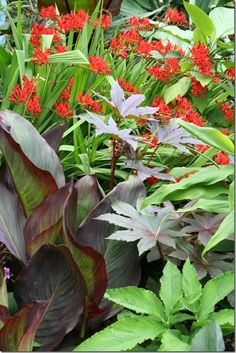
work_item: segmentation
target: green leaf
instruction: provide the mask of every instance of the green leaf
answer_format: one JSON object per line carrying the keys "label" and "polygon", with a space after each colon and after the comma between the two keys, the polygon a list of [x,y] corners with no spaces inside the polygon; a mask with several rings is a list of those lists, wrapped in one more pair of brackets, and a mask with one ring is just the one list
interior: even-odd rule
{"label": "green leaf", "polygon": [[89,62],[88,60],[80,50],[72,50],[74,51],[69,51],[61,53],[55,54],[53,54],[48,57],[49,63],[58,64],[56,63],[61,63],[69,65],[75,65],[84,64],[88,64]]}
{"label": "green leaf", "polygon": [[184,121],[179,119],[178,124],[189,132],[194,136],[198,138],[202,141],[209,145],[210,145],[218,149],[226,152],[232,155],[234,155],[234,145],[230,138],[222,133],[216,129],[209,127],[199,127],[191,123],[188,123]]}
{"label": "green leaf", "polygon": [[227,333],[228,334],[233,332],[234,330],[234,310],[232,309],[223,309],[217,312],[214,312],[209,315],[209,319],[214,321],[221,326],[221,328],[223,331],[223,333]]}
{"label": "green leaf", "polygon": [[194,337],[191,344],[190,351],[203,352],[216,352],[220,351],[220,352],[225,350],[225,347],[222,332],[220,327],[217,323],[211,322],[209,322],[209,323],[201,328]]}
{"label": "green leaf", "polygon": [[141,316],[137,318],[128,318],[120,320],[109,326],[102,331],[97,333],[82,343],[73,350],[76,351],[110,351],[123,351],[128,350],[133,348],[137,345],[149,339],[154,340],[158,336],[164,331],[164,326],[155,318],[150,316],[146,317],[145,316]]}
{"label": "green leaf", "polygon": [[213,312],[215,305],[230,293],[234,288],[234,276],[233,272],[227,272],[218,276],[213,279],[209,280],[204,287],[202,291],[202,295],[200,299],[200,303],[199,310],[197,314],[198,321],[204,320],[204,319],[208,318],[209,314]]}
{"label": "green leaf", "polygon": [[169,331],[164,332],[161,342],[162,343],[158,351],[168,352],[170,351],[174,352],[179,351],[181,352],[186,351],[190,351],[190,345],[181,339],[181,335],[180,332],[172,330],[167,330]]}
{"label": "green leaf", "polygon": [[165,89],[164,94],[164,99],[166,104],[168,104],[172,101],[179,95],[182,97],[183,96],[186,94],[191,84],[191,79],[188,77],[182,77],[178,82],[171,86]]}
{"label": "green leaf", "polygon": [[[222,180],[233,174],[233,166],[225,166],[222,168],[218,168],[215,166],[208,166],[210,167],[203,168],[196,173],[191,175],[187,178],[183,178],[180,182],[174,184],[164,185],[160,188],[156,190],[153,194],[143,200],[142,208],[146,207],[151,204],[158,204],[166,200],[174,200],[195,199],[203,195],[204,198],[208,194],[212,199],[214,194],[216,190],[216,195],[221,193],[227,193],[226,188],[217,184]],[[212,196],[210,196],[211,186],[213,190]],[[219,193],[217,191],[219,185]],[[174,168],[173,171],[174,174]]]}
{"label": "green leaf", "polygon": [[207,244],[202,253],[202,257],[203,256],[211,249],[222,241],[228,238],[234,234],[234,211],[231,211],[223,221],[220,225],[218,229],[214,235],[212,236],[210,240]]}
{"label": "green leaf", "polygon": [[208,15],[202,10],[198,7],[192,4],[188,3],[184,1],[184,6],[188,14],[191,18],[198,29],[203,33],[205,37],[210,37],[212,42],[214,40],[216,32],[216,28],[215,28],[214,24]]}
{"label": "green leaf", "polygon": [[229,207],[232,212],[234,209],[234,181],[230,184],[229,193]]}
{"label": "green leaf", "polygon": [[54,192],[65,184],[65,177],[58,157],[55,152],[39,134],[30,122],[13,112],[7,111],[0,112],[0,148],[8,166],[11,176],[25,213],[28,217],[32,213],[33,209],[39,205],[43,201],[45,197]]}
{"label": "green leaf", "polygon": [[33,257],[17,278],[14,288],[14,294],[17,302],[20,307],[32,302],[41,300],[48,301],[48,305],[42,321],[37,330],[35,340],[46,347],[50,345],[58,345],[63,338],[65,334],[71,331],[81,319],[84,312],[86,291],[85,284],[82,275],[73,259],[69,250],[66,246],[44,245],[40,249]]}
{"label": "green leaf", "polygon": [[166,319],[163,305],[161,302],[152,291],[130,286],[130,287],[121,288],[115,289],[108,289],[104,297],[124,307],[134,311],[138,313],[151,315],[156,316],[160,319],[165,322]]}
{"label": "green leaf", "polygon": [[200,281],[198,280],[198,276],[196,271],[194,267],[190,262],[189,258],[188,258],[185,263],[183,267],[182,274],[182,284],[185,296],[195,295],[199,297],[202,291],[202,287]]}
{"label": "green leaf", "polygon": [[23,351],[27,352],[32,350],[33,343],[36,331],[41,321],[47,307],[47,303],[43,302],[36,302],[38,303],[28,304],[21,309],[16,315],[9,319],[0,331],[0,350],[9,352],[10,351],[14,352]]}
{"label": "green leaf", "polygon": [[[216,29],[216,38],[224,37],[226,36],[234,33],[234,10],[233,8],[219,7],[215,7],[209,14],[209,16],[214,24]],[[223,21],[221,20],[224,19]]]}
{"label": "green leaf", "polygon": [[176,212],[178,213],[187,212],[191,212],[196,210],[201,209],[208,212],[219,213],[227,213],[230,211],[229,208],[229,204],[227,200],[215,199],[200,199],[200,200],[196,202],[193,206],[186,208],[182,208],[177,210]]}
{"label": "green leaf", "polygon": [[8,298],[7,291],[6,280],[4,275],[4,271],[0,266],[0,305],[8,308]]}
{"label": "green leaf", "polygon": [[163,275],[160,280],[161,285],[160,292],[159,294],[164,304],[167,316],[169,317],[174,307],[182,297],[183,295],[182,282],[182,278],[181,273],[178,269],[176,265],[175,265],[170,261],[168,261],[164,268],[163,273]]}

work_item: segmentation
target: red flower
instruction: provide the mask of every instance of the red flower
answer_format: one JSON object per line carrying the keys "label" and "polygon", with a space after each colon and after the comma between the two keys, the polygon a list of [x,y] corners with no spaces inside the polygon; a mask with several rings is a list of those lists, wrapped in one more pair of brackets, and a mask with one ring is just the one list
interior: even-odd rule
{"label": "red flower", "polygon": [[81,103],[81,105],[93,111],[93,112],[100,113],[102,112],[102,107],[100,103],[96,100],[91,98],[88,94],[84,95],[80,92],[77,97],[76,99]]}
{"label": "red flower", "polygon": [[150,148],[156,148],[158,145],[158,139],[156,137],[152,137],[151,134],[152,133],[147,132],[145,133],[141,133],[141,134],[144,139],[143,138],[143,143],[151,145],[150,146]]}
{"label": "red flower", "polygon": [[149,177],[145,180],[151,185],[155,184],[158,180],[159,179],[153,176]]}
{"label": "red flower", "polygon": [[230,162],[228,154],[225,152],[220,151],[215,158],[215,162],[218,164],[222,165],[226,165],[230,164]]}
{"label": "red flower", "polygon": [[37,23],[33,25],[31,32],[30,42],[35,48],[39,47],[41,43],[41,39],[42,35],[51,34],[55,35],[55,31],[54,29],[45,27],[43,24],[37,24]]}
{"label": "red flower", "polygon": [[234,67],[231,67],[224,72],[225,74],[229,79],[229,80],[233,81],[235,80],[235,76]]}
{"label": "red flower", "polygon": [[131,93],[140,93],[140,88],[136,90],[135,89],[134,85],[131,83],[126,81],[126,80],[122,78],[118,78],[118,81],[123,90]]}
{"label": "red flower", "polygon": [[71,31],[79,31],[83,29],[85,22],[89,21],[89,17],[87,13],[83,10],[80,10],[75,13],[72,12],[69,14],[64,15],[59,18],[58,23],[58,29],[64,32]]}
{"label": "red flower", "polygon": [[55,46],[56,53],[62,53],[68,51],[68,48],[64,46],[58,45]]}
{"label": "red flower", "polygon": [[34,64],[39,66],[43,64],[47,65],[48,63],[48,57],[50,54],[50,49],[45,49],[43,52],[40,48],[36,48],[34,52],[34,57],[33,55],[32,62],[36,63]]}
{"label": "red flower", "polygon": [[186,25],[188,25],[188,23],[186,19],[185,13],[176,9],[172,9],[170,6],[167,11],[165,16],[165,20],[169,22],[181,24]]}
{"label": "red flower", "polygon": [[101,22],[98,18],[95,22],[94,25],[95,29],[99,24],[101,28],[105,29],[105,30],[110,28],[112,18],[111,15],[107,15],[103,14],[101,18]]}
{"label": "red flower", "polygon": [[165,103],[164,99],[158,96],[156,96],[153,101],[151,105],[151,106],[159,108],[155,115],[159,117],[165,117],[165,123],[169,123],[168,122],[171,117],[171,115],[172,109]]}
{"label": "red flower", "polygon": [[15,104],[19,104],[23,102],[25,102],[32,96],[30,95],[36,94],[36,83],[34,79],[30,81],[24,74],[23,78],[23,88],[22,90],[19,84],[16,84],[16,85],[12,92],[10,97],[9,98],[10,101]]}
{"label": "red flower", "polygon": [[171,77],[179,72],[180,67],[179,66],[179,59],[177,58],[167,58],[164,65],[159,64],[155,65],[150,68],[147,68],[147,70],[150,74],[154,76],[158,79],[165,82],[168,82]]}
{"label": "red flower", "polygon": [[208,48],[202,43],[198,43],[198,44],[193,46],[191,50],[192,55],[191,56],[193,61],[198,68],[198,69],[202,74],[206,75],[210,75],[212,74],[211,69],[211,61],[210,61]]}
{"label": "red flower", "polygon": [[33,115],[37,115],[41,113],[41,107],[39,103],[40,98],[35,95],[31,98],[30,98],[27,104],[27,110],[33,114]]}
{"label": "red flower", "polygon": [[90,64],[89,67],[90,70],[98,74],[110,74],[112,71],[108,69],[108,64],[104,59],[99,56],[90,56],[89,59]]}
{"label": "red flower", "polygon": [[123,43],[121,38],[115,39],[117,38],[112,38],[110,41],[110,47],[114,54],[123,58],[123,59],[126,58],[127,54],[127,48]]}
{"label": "red flower", "polygon": [[203,145],[197,144],[195,145],[195,149],[201,152],[202,153],[203,153],[208,150],[211,146],[207,145]]}
{"label": "red flower", "polygon": [[47,7],[42,7],[41,11],[40,12],[41,17],[53,20],[56,20],[57,18],[56,10],[54,6],[51,6]]}
{"label": "red flower", "polygon": [[138,44],[137,49],[136,47],[136,52],[139,54],[144,55],[146,56],[150,54],[150,52],[154,50],[152,44],[145,41],[146,40],[141,40]]}
{"label": "red flower", "polygon": [[136,30],[132,29],[129,29],[129,30],[121,34],[120,37],[121,38],[123,42],[130,44],[137,44],[141,39],[140,35],[138,34]]}
{"label": "red flower", "polygon": [[192,87],[191,92],[194,96],[198,97],[202,97],[205,93],[207,89],[207,88],[201,85],[201,83],[194,78],[192,78]]}
{"label": "red flower", "polygon": [[225,116],[225,119],[228,121],[233,121],[234,119],[234,112],[230,105],[226,102],[222,104],[219,104],[219,108],[221,109]]}
{"label": "red flower", "polygon": [[144,29],[148,30],[152,28],[152,27],[148,19],[149,18],[138,19],[138,18],[134,16],[129,19],[129,26],[131,26],[137,28],[139,30],[143,29],[144,31]]}
{"label": "red flower", "polygon": [[193,111],[188,113],[187,112],[186,116],[182,119],[187,122],[192,123],[198,126],[203,127],[205,123],[204,122],[203,118],[196,112]]}
{"label": "red flower", "polygon": [[55,102],[54,106],[56,110],[56,111],[59,116],[64,118],[69,117],[73,114],[73,111],[69,109],[69,102],[67,101],[64,102],[56,103]]}

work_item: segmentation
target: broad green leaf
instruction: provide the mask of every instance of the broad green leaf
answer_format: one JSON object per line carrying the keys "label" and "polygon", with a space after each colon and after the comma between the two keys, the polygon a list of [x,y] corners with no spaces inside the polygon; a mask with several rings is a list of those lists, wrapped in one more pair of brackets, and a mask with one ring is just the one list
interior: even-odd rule
{"label": "broad green leaf", "polygon": [[184,321],[195,320],[195,316],[189,314],[183,313],[177,313],[173,315],[172,315],[170,319],[170,324],[171,326]]}
{"label": "broad green leaf", "polygon": [[[178,200],[191,199],[195,199],[201,196],[204,198],[213,198],[222,193],[227,193],[226,188],[219,184],[220,181],[225,179],[229,176],[233,174],[233,166],[225,166],[222,168],[218,168],[215,166],[208,166],[210,167],[203,168],[196,173],[191,175],[187,178],[183,178],[180,182],[174,184],[164,185],[160,188],[156,190],[153,194],[143,200],[142,209],[151,204],[158,204],[166,200]],[[219,186],[219,192],[216,191]]]}
{"label": "broad green leaf", "polygon": [[183,267],[182,274],[182,284],[184,293],[186,297],[192,295],[200,296],[198,295],[200,295],[202,291],[202,287],[200,281],[198,280],[198,276],[196,271],[194,267],[190,262],[189,258],[188,258],[185,263]]}
{"label": "broad green leaf", "polygon": [[66,246],[44,245],[40,249],[33,257],[17,278],[14,288],[14,294],[17,302],[20,307],[32,302],[41,300],[48,301],[48,305],[42,321],[39,326],[35,338],[36,341],[45,347],[49,345],[58,345],[63,338],[65,334],[71,331],[82,317],[85,307],[85,302],[86,290],[84,281],[82,275],[73,259],[69,250]]}
{"label": "broad green leaf", "polygon": [[16,315],[9,319],[0,331],[0,350],[9,352],[10,351],[14,352],[23,351],[32,351],[33,343],[36,331],[40,323],[47,308],[47,302],[36,302],[38,303],[29,304],[25,305]]}
{"label": "broad green leaf", "polygon": [[207,86],[212,80],[212,78],[204,75],[196,71],[190,71],[190,74],[196,78],[196,80],[200,82],[203,87]]}
{"label": "broad green leaf", "polygon": [[224,341],[221,329],[219,325],[217,323],[213,322],[209,322],[209,323],[201,328],[196,334],[193,338],[191,344],[190,351],[201,352],[213,352],[224,351],[225,349]]}
{"label": "broad green leaf", "polygon": [[49,62],[55,64],[61,63],[69,65],[88,64],[89,62],[88,60],[80,50],[74,50],[72,51],[68,51],[63,53],[53,54],[48,57]]}
{"label": "broad green leaf", "polygon": [[219,7],[215,7],[209,14],[209,16],[214,24],[216,29],[216,38],[224,37],[230,34],[234,34],[234,10],[233,8]]}
{"label": "broad green leaf", "polygon": [[4,271],[0,266],[0,305],[8,308],[8,300],[7,291],[6,280],[4,275]]}
{"label": "broad green leaf", "polygon": [[229,203],[227,200],[215,199],[200,199],[200,200],[196,202],[193,206],[187,208],[183,208],[179,209],[176,211],[177,213],[188,212],[194,211],[198,209],[201,209],[208,212],[219,213],[227,213],[230,211],[229,208]]}
{"label": "broad green leaf", "polygon": [[163,273],[163,274],[160,280],[161,286],[159,294],[161,299],[164,304],[166,313],[169,318],[171,313],[174,307],[182,297],[183,295],[182,282],[182,278],[181,273],[178,269],[176,265],[175,265],[170,261],[168,261],[164,268]]}
{"label": "broad green leaf", "polygon": [[211,161],[212,157],[217,154],[217,153],[219,149],[214,147],[210,147],[210,148],[198,157],[191,165],[193,167],[201,167],[203,166],[210,161]]}
{"label": "broad green leaf", "polygon": [[191,84],[191,79],[188,77],[182,77],[178,82],[171,86],[165,89],[164,94],[164,99],[166,104],[168,104],[172,101],[179,95],[182,97],[183,96],[186,94]]}
{"label": "broad green leaf", "polygon": [[104,330],[97,333],[82,343],[73,350],[76,351],[83,351],[81,352],[90,351],[122,351],[129,350],[133,348],[137,345],[149,339],[154,340],[158,336],[164,331],[164,327],[156,318],[149,316],[141,316],[139,317],[122,319],[107,327]]}
{"label": "broad green leaf", "polygon": [[161,342],[162,343],[158,351],[168,352],[170,351],[174,352],[179,351],[181,352],[186,351],[190,351],[190,345],[181,339],[181,335],[180,332],[172,330],[167,330],[169,331],[164,332]]}
{"label": "broad green leaf", "polygon": [[214,40],[216,32],[216,28],[215,28],[214,24],[208,15],[202,10],[198,7],[192,4],[190,4],[184,1],[183,3],[188,14],[191,18],[198,29],[203,33],[205,37],[210,37],[212,42]]}
{"label": "broad green leaf", "polygon": [[234,195],[235,197],[234,192],[234,181],[230,184],[229,193],[229,207],[231,211],[234,210]]}
{"label": "broad green leaf", "polygon": [[222,331],[228,334],[233,332],[234,330],[234,310],[232,309],[223,309],[217,312],[214,312],[209,315],[209,319],[214,321],[221,326]]}
{"label": "broad green leaf", "polygon": [[0,184],[0,237],[0,241],[6,246],[10,253],[16,257],[24,262],[26,262],[25,244],[23,235],[23,231],[26,220],[23,214],[20,203],[16,194],[8,189],[1,183]]}
{"label": "broad green leaf", "polygon": [[43,201],[45,197],[54,192],[65,184],[65,177],[58,157],[55,152],[39,134],[30,122],[13,112],[7,111],[0,112],[0,149],[5,159],[18,195],[26,215],[29,216],[35,208]]}
{"label": "broad green leaf", "polygon": [[203,256],[211,249],[222,241],[228,238],[234,234],[234,211],[231,211],[223,221],[220,225],[218,229],[214,235],[212,236],[210,240],[207,244],[202,253],[202,257]]}
{"label": "broad green leaf", "polygon": [[234,276],[233,272],[227,272],[223,274],[218,276],[213,279],[209,280],[204,287],[202,291],[202,295],[200,299],[200,303],[199,310],[197,314],[197,317],[199,321],[203,320],[208,318],[209,314],[213,312],[216,304],[230,293],[234,288]]}
{"label": "broad green leaf", "polygon": [[188,123],[184,121],[179,119],[178,121],[179,125],[185,129],[189,132],[194,136],[198,138],[202,141],[209,145],[210,145],[218,149],[226,152],[232,155],[234,154],[234,145],[232,141],[231,141],[229,137],[223,134],[218,130],[214,128],[208,127],[199,127],[191,123]]}
{"label": "broad green leaf", "polygon": [[163,321],[166,321],[164,308],[161,302],[152,291],[141,288],[133,287],[129,287],[114,289],[108,289],[104,297],[124,307],[134,311],[138,313],[151,315],[156,316]]}

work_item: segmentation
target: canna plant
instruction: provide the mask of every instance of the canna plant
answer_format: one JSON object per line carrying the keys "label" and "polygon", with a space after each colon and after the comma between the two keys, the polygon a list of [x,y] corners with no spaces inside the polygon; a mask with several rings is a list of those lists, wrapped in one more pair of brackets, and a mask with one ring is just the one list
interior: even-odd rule
{"label": "canna plant", "polygon": [[[233,272],[227,272],[209,281],[202,287],[195,270],[188,258],[183,267],[182,272],[171,262],[167,262],[163,271],[163,275],[160,280],[161,285],[158,297],[152,291],[134,287],[129,287],[107,290],[105,297],[124,308],[122,312],[118,314],[117,321],[91,337],[79,345],[74,351],[92,351],[96,349],[100,351],[128,351],[132,350],[149,351],[224,351],[223,334],[226,335],[232,332],[234,324],[234,309],[227,309],[215,310],[215,305],[231,292],[233,288]],[[182,323],[187,321],[190,323],[187,327]]]}

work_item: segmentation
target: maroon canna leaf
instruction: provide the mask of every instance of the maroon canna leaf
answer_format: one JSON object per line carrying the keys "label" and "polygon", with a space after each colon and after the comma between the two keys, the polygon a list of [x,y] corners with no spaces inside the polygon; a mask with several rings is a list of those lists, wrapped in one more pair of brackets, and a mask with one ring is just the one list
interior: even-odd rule
{"label": "maroon canna leaf", "polygon": [[61,142],[63,135],[66,129],[66,123],[62,123],[64,124],[57,124],[57,125],[50,128],[45,132],[42,135],[42,136],[53,149],[56,153],[58,152]]}
{"label": "maroon canna leaf", "polygon": [[40,323],[47,308],[48,304],[47,302],[35,302],[37,303],[28,304],[21,309],[18,313],[8,320],[0,331],[0,350],[5,351],[32,351],[33,343],[36,331]]}
{"label": "maroon canna leaf", "polygon": [[85,307],[85,302],[86,290],[83,278],[69,250],[66,246],[44,245],[40,249],[32,258],[27,266],[23,270],[15,282],[15,289],[14,294],[17,302],[20,307],[36,301],[48,301],[48,305],[42,321],[37,330],[36,337],[36,341],[43,346],[41,349],[51,349],[60,342],[67,333],[71,331],[82,318]]}
{"label": "maroon canna leaf", "polygon": [[3,305],[0,305],[0,330],[3,327],[6,322],[10,319],[10,315],[9,311],[7,307]]}
{"label": "maroon canna leaf", "polygon": [[[82,195],[79,193],[77,193],[75,189],[71,188],[70,193],[66,201],[64,209],[63,227],[65,240],[72,253],[74,259],[81,271],[83,275],[85,282],[87,286],[88,295],[90,302],[89,304],[98,305],[101,301],[106,290],[107,286],[107,282],[106,267],[104,258],[101,254],[91,247],[87,246],[81,246],[74,240],[77,226],[76,224],[77,212],[77,204],[79,204],[79,200]],[[80,184],[77,184],[77,188],[82,189],[81,182],[82,181],[88,180],[88,177],[81,178]],[[78,213],[81,211],[78,207]],[[89,175],[89,179],[92,178]],[[91,195],[90,198],[94,198]]]}
{"label": "maroon canna leaf", "polygon": [[30,122],[13,112],[7,111],[0,112],[0,149],[4,157],[9,170],[16,190],[18,194],[25,213],[28,217],[32,213],[33,209],[39,205],[43,201],[45,197],[52,193],[65,184],[64,174],[58,158],[56,154],[53,150],[39,134]]}
{"label": "maroon canna leaf", "polygon": [[113,241],[105,239],[114,232],[114,226],[96,219],[99,216],[103,214],[112,212],[111,201],[113,198],[135,205],[138,199],[145,196],[145,188],[142,182],[138,177],[132,176],[129,180],[121,183],[114,188],[93,210],[81,225],[76,234],[75,239],[79,244],[93,247],[105,257],[108,280],[108,287],[114,288],[132,284],[137,285],[140,279],[140,262],[136,244],[128,243],[129,244],[119,241]]}

